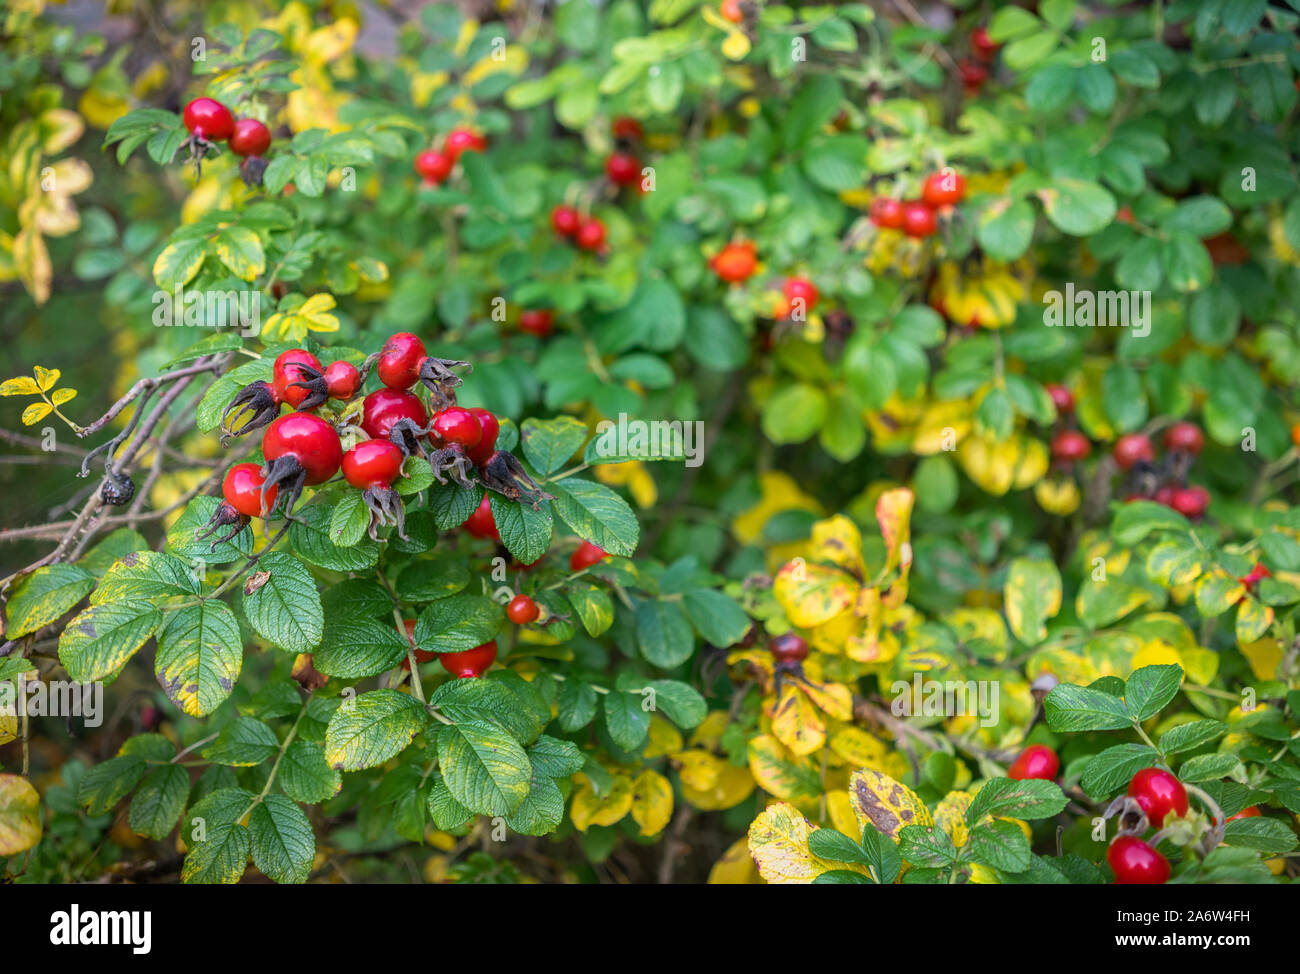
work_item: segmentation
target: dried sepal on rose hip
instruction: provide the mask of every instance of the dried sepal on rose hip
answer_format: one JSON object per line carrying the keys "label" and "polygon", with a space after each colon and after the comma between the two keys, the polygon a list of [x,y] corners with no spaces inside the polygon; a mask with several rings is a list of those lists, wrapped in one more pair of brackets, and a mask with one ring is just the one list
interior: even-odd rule
{"label": "dried sepal on rose hip", "polygon": [[196,541],[205,538],[224,526],[233,526],[229,532],[211,543],[210,550],[215,550],[216,544],[233,539],[250,521],[252,517],[268,517],[275,507],[278,492],[274,485],[267,491],[261,470],[256,463],[247,462],[233,465],[228,471],[222,485],[223,501],[219,503],[207,525],[196,533]]}
{"label": "dried sepal on rose hip", "polygon": [[[244,386],[228,404],[222,415],[222,445],[228,443],[231,439],[268,426],[279,415],[280,405],[287,404],[296,409],[312,409],[324,402],[313,380],[322,374],[323,367],[316,356],[304,349],[297,348],[284,351],[273,362],[271,382],[257,381]],[[322,381],[320,389],[325,389]]]}
{"label": "dried sepal on rose hip", "polygon": [[233,439],[269,425],[279,414],[281,402],[271,382],[257,381],[242,387],[224,410],[221,419],[221,443],[224,447]]}
{"label": "dried sepal on rose hip", "polygon": [[360,442],[342,456],[341,466],[345,480],[352,486],[362,490],[363,499],[370,514],[369,535],[372,540],[377,540],[377,531],[380,526],[394,525],[400,538],[407,540],[404,530],[404,506],[401,498],[391,487],[400,475],[405,454],[389,440],[371,439]]}
{"label": "dried sepal on rose hip", "polygon": [[276,419],[264,432],[262,448],[266,463],[262,470],[264,478],[262,494],[282,488],[286,514],[291,511],[304,486],[312,486],[326,482],[338,472],[342,459],[342,448],[338,435],[329,423],[312,413],[296,412]]}
{"label": "dried sepal on rose hip", "polygon": [[479,468],[479,478],[484,487],[501,494],[509,500],[527,502],[536,510],[540,509],[540,500],[553,500],[554,496],[547,493],[531,478],[518,459],[506,450],[495,450]]}
{"label": "dried sepal on rose hip", "polygon": [[235,120],[229,109],[219,101],[206,97],[199,97],[188,102],[183,109],[182,122],[190,134],[178,148],[186,148],[194,164],[197,178],[200,171],[202,159],[220,151],[218,144],[229,139],[235,130]]}
{"label": "dried sepal on rose hip", "polygon": [[440,483],[447,483],[444,474],[449,474],[454,481],[463,486],[473,486],[469,477],[473,464],[469,454],[481,443],[483,429],[478,417],[470,410],[457,406],[452,406],[437,412],[430,425],[429,438],[436,448],[429,459],[433,473]]}
{"label": "dried sepal on rose hip", "polygon": [[428,433],[430,427],[428,413],[418,396],[405,390],[393,388],[383,388],[367,394],[362,403],[362,428],[371,439],[385,439],[392,442],[407,455],[426,456],[422,441]]}
{"label": "dried sepal on rose hip", "polygon": [[360,374],[356,367],[345,361],[336,361],[327,367],[313,366],[303,363],[297,364],[295,368],[299,377],[298,381],[290,383],[290,388],[304,390],[306,394],[296,407],[301,410],[312,410],[323,404],[330,398],[344,403],[355,395],[361,383]]}

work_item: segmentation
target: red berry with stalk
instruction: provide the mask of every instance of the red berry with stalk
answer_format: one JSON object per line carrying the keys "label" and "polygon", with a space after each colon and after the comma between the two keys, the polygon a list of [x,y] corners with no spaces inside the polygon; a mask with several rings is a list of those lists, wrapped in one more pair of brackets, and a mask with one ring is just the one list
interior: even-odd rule
{"label": "red berry with stalk", "polygon": [[1132,777],[1126,793],[1134,799],[1141,808],[1152,826],[1158,829],[1162,826],[1167,815],[1172,812],[1179,817],[1186,816],[1189,806],[1187,792],[1179,779],[1169,771],[1158,768],[1147,768],[1139,771]]}
{"label": "red berry with stalk", "polygon": [[411,388],[419,379],[420,364],[427,356],[427,350],[422,340],[412,333],[400,332],[387,339],[379,353],[376,365],[376,373],[382,384],[391,389],[405,390]]}
{"label": "red berry with stalk", "polygon": [[569,564],[572,571],[580,571],[595,565],[607,556],[606,552],[601,548],[587,541],[583,541],[581,545],[572,553]]}
{"label": "red berry with stalk", "polygon": [[491,509],[489,497],[485,495],[476,509],[464,523],[463,526],[468,533],[477,538],[487,540],[500,541],[499,533]]}
{"label": "red berry with stalk", "polygon": [[195,176],[199,175],[201,162],[204,157],[218,150],[216,144],[227,140],[235,131],[235,119],[229,109],[217,100],[205,97],[190,100],[183,109],[182,121],[190,135],[182,144],[187,147],[195,166]]}
{"label": "red berry with stalk", "polygon": [[1170,878],[1171,870],[1168,861],[1157,851],[1141,839],[1131,835],[1119,835],[1111,843],[1107,852],[1107,861],[1116,879],[1116,884],[1163,884]]}
{"label": "red berry with stalk", "polygon": [[485,151],[487,147],[487,141],[484,136],[468,128],[461,127],[452,130],[446,137],[443,148],[444,152],[455,161],[466,151],[481,152]]}
{"label": "red berry with stalk", "polygon": [[229,147],[234,154],[242,157],[263,156],[270,147],[272,140],[271,132],[265,124],[259,120],[251,118],[242,118],[235,122],[228,141]]}
{"label": "red berry with stalk", "polygon": [[340,360],[330,364],[325,370],[324,377],[329,398],[344,402],[354,397],[360,388],[361,381],[360,374],[357,368],[349,362]]}
{"label": "red berry with stalk", "polygon": [[296,409],[310,409],[325,401],[323,383],[318,397],[308,385],[312,379],[322,377],[323,367],[316,356],[302,349],[290,349],[280,354],[273,363],[272,386],[279,402],[286,403]]}
{"label": "red berry with stalk", "polygon": [[575,236],[578,232],[582,223],[582,219],[577,209],[571,206],[561,204],[553,208],[550,217],[550,223],[555,232],[562,236],[571,237]]}
{"label": "red berry with stalk", "polygon": [[1170,501],[1170,507],[1187,517],[1193,519],[1200,518],[1208,508],[1211,498],[1209,492],[1203,486],[1195,485],[1175,490]]}
{"label": "red berry with stalk", "polygon": [[457,678],[473,678],[481,676],[492,664],[496,660],[498,650],[496,642],[494,640],[465,651],[439,654],[439,662],[447,671]]}
{"label": "red berry with stalk", "polygon": [[902,229],[904,218],[904,205],[902,201],[891,197],[879,196],[872,200],[869,211],[869,218],[873,224],[881,228]]}
{"label": "red berry with stalk", "polygon": [[481,436],[478,444],[468,451],[469,459],[476,465],[481,465],[487,461],[494,451],[500,428],[500,422],[492,412],[483,408],[476,407],[469,410],[479,422],[481,432]]}
{"label": "red berry with stalk", "polygon": [[507,605],[506,614],[508,619],[517,625],[524,625],[534,622],[540,615],[540,609],[534,600],[526,594],[518,594]]}
{"label": "red berry with stalk", "polygon": [[604,249],[606,238],[606,226],[600,219],[593,217],[582,221],[574,237],[576,245],[581,249],[594,252]]}
{"label": "red berry with stalk", "polygon": [[343,455],[341,465],[344,478],[350,485],[363,491],[363,499],[370,513],[369,536],[376,541],[379,526],[391,524],[395,526],[399,537],[404,538],[404,507],[400,497],[391,487],[400,475],[405,457],[401,449],[387,439],[370,439],[359,443]]}
{"label": "red berry with stalk", "polygon": [[933,209],[920,200],[914,200],[903,203],[901,228],[906,235],[915,238],[922,238],[936,234],[938,227],[937,217]]}
{"label": "red berry with stalk", "polygon": [[430,186],[442,183],[450,176],[455,164],[455,158],[443,153],[431,149],[420,152],[416,157],[414,163],[414,169],[422,178],[423,183]]}
{"label": "red berry with stalk", "polygon": [[752,276],[757,266],[757,256],[756,245],[750,241],[741,241],[728,244],[708,262],[718,278],[728,283],[740,283]]}
{"label": "red berry with stalk", "polygon": [[613,153],[605,160],[605,174],[609,182],[617,186],[628,186],[636,184],[641,176],[641,166],[637,157],[629,153]]}
{"label": "red berry with stalk", "polygon": [[779,664],[794,664],[799,663],[806,659],[809,654],[809,645],[803,638],[794,633],[786,633],[775,637],[771,640],[769,648],[772,655]]}
{"label": "red berry with stalk", "polygon": [[428,431],[429,417],[424,405],[417,395],[407,391],[389,388],[383,388],[370,393],[363,399],[361,427],[373,439],[389,439],[407,455],[414,454],[423,455],[420,440]]}
{"label": "red berry with stalk", "polygon": [[1166,450],[1177,451],[1193,456],[1198,456],[1204,446],[1204,436],[1200,428],[1191,422],[1179,422],[1169,427],[1165,432],[1163,440]]}
{"label": "red berry with stalk", "polygon": [[470,451],[479,444],[482,438],[482,427],[477,417],[468,409],[457,406],[453,406],[439,412],[434,416],[430,436],[431,440],[443,447],[458,446],[464,451]]}
{"label": "red berry with stalk", "polygon": [[262,440],[262,451],[266,462],[262,471],[265,479],[262,489],[263,496],[271,489],[285,485],[285,511],[291,511],[304,486],[318,485],[327,481],[338,472],[342,458],[342,450],[338,435],[330,424],[312,413],[296,412],[281,417],[267,427]]}
{"label": "red berry with stalk", "polygon": [[1076,462],[1084,459],[1090,454],[1091,444],[1083,434],[1076,430],[1062,430],[1055,435],[1051,442],[1051,453],[1054,458],[1063,462]]}
{"label": "red berry with stalk", "polygon": [[547,309],[530,309],[522,312],[520,319],[520,330],[541,337],[547,337],[552,333],[554,326],[554,315],[552,311]]}
{"label": "red berry with stalk", "polygon": [[1113,448],[1113,456],[1118,467],[1124,471],[1130,470],[1139,463],[1151,463],[1154,459],[1154,450],[1149,437],[1141,433],[1130,433],[1119,437]]}
{"label": "red berry with stalk", "polygon": [[947,207],[957,205],[966,195],[966,181],[964,177],[950,168],[930,174],[923,183],[922,192],[922,201],[931,208]]}
{"label": "red berry with stalk", "polygon": [[783,285],[783,295],[792,307],[796,300],[802,300],[804,313],[811,312],[819,300],[819,291],[813,282],[805,277],[791,277],[786,279]]}
{"label": "red berry with stalk", "polygon": [[231,532],[211,542],[210,550],[214,550],[217,544],[232,539],[247,525],[252,517],[267,517],[275,507],[278,492],[274,487],[263,493],[264,479],[257,463],[246,462],[231,466],[223,480],[222,491],[224,500],[217,506],[204,531],[196,534],[196,540],[207,537],[223,526],[233,525]]}
{"label": "red berry with stalk", "polygon": [[1056,778],[1060,765],[1059,758],[1053,750],[1045,745],[1037,744],[1028,747],[1019,755],[1008,771],[1008,777],[1017,780],[1039,779],[1050,780]]}

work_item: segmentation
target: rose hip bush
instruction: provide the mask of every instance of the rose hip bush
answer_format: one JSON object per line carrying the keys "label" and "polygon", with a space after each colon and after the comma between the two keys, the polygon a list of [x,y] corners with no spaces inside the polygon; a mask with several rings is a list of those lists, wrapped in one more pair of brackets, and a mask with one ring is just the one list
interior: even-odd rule
{"label": "rose hip bush", "polygon": [[[439,881],[1152,883],[1293,881],[1300,810],[1300,603],[1299,414],[1300,198],[1295,193],[1299,10],[1285,3],[803,4],[569,0],[559,4],[435,4],[367,26],[352,6],[291,3],[173,4],[151,16],[86,27],[32,2],[5,12],[0,63],[0,279],[6,283],[6,515],[0,729],[0,864],[16,882],[130,879],[169,882]],[[70,682],[104,689],[102,708],[70,715],[54,703]],[[680,424],[666,450],[620,431],[648,421]]]}

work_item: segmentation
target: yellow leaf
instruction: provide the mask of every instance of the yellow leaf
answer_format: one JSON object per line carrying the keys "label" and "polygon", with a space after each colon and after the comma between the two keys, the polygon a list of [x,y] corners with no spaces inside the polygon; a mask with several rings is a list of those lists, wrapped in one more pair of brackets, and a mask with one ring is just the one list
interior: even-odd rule
{"label": "yellow leaf", "polygon": [[764,734],[751,739],[748,749],[749,769],[756,783],[777,798],[788,800],[797,800],[815,798],[821,793],[817,774],[809,762],[803,761],[786,750],[775,736]]}
{"label": "yellow leaf", "polygon": [[1068,516],[1077,510],[1081,501],[1081,494],[1075,481],[1067,476],[1044,478],[1034,485],[1035,500],[1045,512],[1059,516]]}
{"label": "yellow leaf", "polygon": [[1047,560],[1022,557],[1011,561],[1004,586],[1004,606],[1011,629],[1023,643],[1033,646],[1043,641],[1047,636],[1046,621],[1056,615],[1061,608],[1062,588],[1060,574],[1055,564]]}
{"label": "yellow leaf", "polygon": [[52,370],[39,366],[34,366],[34,372],[39,389],[42,392],[48,391],[56,384],[61,374],[60,370],[56,369]]}
{"label": "yellow leaf", "polygon": [[604,797],[598,797],[590,784],[585,784],[575,792],[570,809],[570,816],[575,828],[584,833],[591,825],[606,826],[615,824],[627,814],[632,805],[631,781],[625,776],[617,775]]}
{"label": "yellow leaf", "polygon": [[739,31],[732,31],[723,42],[721,49],[722,53],[730,60],[737,61],[744,59],[751,49],[751,44],[747,36]]}
{"label": "yellow leaf", "polygon": [[788,682],[783,685],[772,719],[772,731],[781,743],[796,755],[804,756],[815,752],[824,745],[826,738],[826,727],[817,710],[808,698],[797,686]]}
{"label": "yellow leaf", "polygon": [[690,749],[672,754],[672,759],[677,765],[679,774],[684,785],[699,791],[711,789],[716,783],[726,763],[715,755],[707,751],[698,749]]}
{"label": "yellow leaf", "polygon": [[78,393],[77,390],[70,388],[62,388],[54,391],[51,396],[52,403],[56,406],[60,406],[76,397]]}
{"label": "yellow leaf", "polygon": [[813,560],[836,566],[858,577],[863,574],[861,533],[853,522],[842,515],[836,515],[828,519],[816,522],[812,529]]}
{"label": "yellow leaf", "polygon": [[858,727],[848,726],[838,731],[831,737],[830,746],[832,750],[843,758],[855,769],[866,768],[881,770],[886,754],[886,746],[882,741]]}
{"label": "yellow leaf", "polygon": [[1238,646],[1250,666],[1257,680],[1268,681],[1276,679],[1277,668],[1284,656],[1279,640],[1269,637]]}
{"label": "yellow leaf", "polygon": [[852,694],[847,686],[837,683],[819,683],[810,679],[802,681],[799,685],[802,690],[810,699],[814,705],[834,719],[842,721],[852,720]]}
{"label": "yellow leaf", "polygon": [[648,735],[648,743],[643,753],[643,757],[647,759],[664,756],[680,751],[683,747],[683,741],[680,732],[670,723],[658,714],[652,714]]}
{"label": "yellow leaf", "polygon": [[18,376],[4,381],[0,386],[0,396],[33,395],[39,394],[41,390],[33,378],[25,376]]}
{"label": "yellow leaf", "polygon": [[742,838],[731,845],[715,863],[711,869],[707,881],[710,885],[728,885],[757,884],[762,882],[749,851],[748,838]]}
{"label": "yellow leaf", "polygon": [[671,820],[673,809],[673,794],[672,787],[668,780],[658,773],[650,769],[646,769],[632,783],[631,813],[634,820],[640,827],[642,836],[652,836],[658,834]]}
{"label": "yellow leaf", "polygon": [[851,800],[847,791],[843,789],[831,789],[826,792],[827,810],[832,826],[837,830],[851,837],[860,836],[861,830],[857,825],[856,818],[853,812]]}
{"label": "yellow leaf", "polygon": [[36,845],[42,835],[42,824],[39,793],[26,778],[13,774],[0,774],[0,856],[14,856]]}
{"label": "yellow leaf", "polygon": [[38,306],[43,304],[49,299],[53,273],[52,264],[44,238],[34,227],[25,227],[13,236],[12,252],[14,269],[25,288]]}
{"label": "yellow leaf", "polygon": [[1265,605],[1250,595],[1246,595],[1239,604],[1235,625],[1235,635],[1239,645],[1251,643],[1265,635],[1273,624],[1275,613],[1274,608]]}
{"label": "yellow leaf", "polygon": [[755,783],[748,768],[735,766],[727,762],[720,762],[716,778],[709,787],[701,789],[692,788],[684,780],[682,784],[682,795],[690,805],[704,811],[719,811],[735,807],[748,798],[755,788]]}
{"label": "yellow leaf", "polygon": [[750,826],[748,837],[749,850],[763,879],[771,883],[810,883],[820,875],[840,866],[815,857],[809,850],[808,839],[811,830],[809,824],[794,806],[779,801],[761,812]]}
{"label": "yellow leaf", "polygon": [[969,832],[965,820],[965,814],[974,798],[972,794],[962,791],[953,791],[944,797],[936,807],[934,814],[935,824],[951,838],[955,846],[959,848],[965,845],[969,837]]}
{"label": "yellow leaf", "polygon": [[41,421],[52,411],[52,404],[42,401],[33,403],[26,407],[21,417],[24,424],[29,426]]}
{"label": "yellow leaf", "polygon": [[909,542],[909,525],[914,499],[912,492],[905,488],[897,488],[883,492],[877,501],[875,513],[888,553],[887,568],[905,567],[911,564],[911,550]]}
{"label": "yellow leaf", "polygon": [[690,736],[689,744],[693,747],[717,748],[722,735],[731,722],[730,714],[725,710],[712,710],[706,717],[695,729]]}
{"label": "yellow leaf", "polygon": [[934,825],[933,818],[923,801],[906,786],[885,774],[868,768],[853,773],[850,783],[849,790],[860,829],[871,823],[877,830],[897,840],[900,829],[909,825]]}
{"label": "yellow leaf", "polygon": [[796,559],[783,566],[776,576],[773,589],[774,596],[794,627],[812,628],[831,619],[852,605],[857,596],[860,587],[854,579],[839,570],[809,563]]}

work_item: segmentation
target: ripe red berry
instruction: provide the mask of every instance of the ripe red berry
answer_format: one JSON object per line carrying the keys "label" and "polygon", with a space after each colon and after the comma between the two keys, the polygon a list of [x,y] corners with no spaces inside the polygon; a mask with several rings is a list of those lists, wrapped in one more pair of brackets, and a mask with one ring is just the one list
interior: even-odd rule
{"label": "ripe red berry", "polygon": [[792,277],[786,279],[783,286],[783,295],[791,305],[798,299],[802,299],[804,303],[804,311],[809,312],[815,307],[819,298],[819,291],[813,282],[804,277]]}
{"label": "ripe red berry", "polygon": [[809,653],[809,646],[803,638],[794,633],[785,633],[772,639],[770,643],[770,651],[775,660],[780,663],[798,663],[806,659]]}
{"label": "ripe red berry", "polygon": [[420,152],[416,157],[414,163],[415,170],[427,184],[437,184],[446,180],[450,175],[455,164],[455,159],[447,154],[430,149]]}
{"label": "ripe red berry", "polygon": [[1156,768],[1146,768],[1136,773],[1130,782],[1127,792],[1142,808],[1152,826],[1158,829],[1162,826],[1167,815],[1172,811],[1179,817],[1185,816],[1188,810],[1188,797],[1184,787],[1177,777],[1167,770]]}
{"label": "ripe red berry", "polygon": [[464,523],[464,527],[468,533],[477,538],[499,541],[499,533],[491,510],[489,497],[485,495],[476,510]]}
{"label": "ripe red berry", "polygon": [[203,97],[190,101],[183,110],[183,122],[187,130],[198,138],[216,142],[224,141],[232,135],[235,129],[235,120],[229,109],[214,99]]}
{"label": "ripe red berry", "polygon": [[534,621],[540,616],[540,610],[535,601],[527,595],[519,594],[514,597],[507,606],[506,613],[508,619],[518,625],[524,625]]}
{"label": "ripe red berry", "polygon": [[889,197],[880,196],[875,198],[870,205],[869,218],[877,227],[895,229],[902,229],[904,220],[904,204],[900,200]]}
{"label": "ripe red berry", "polygon": [[471,678],[478,677],[490,667],[497,657],[497,646],[494,640],[465,651],[439,654],[439,662],[447,671],[458,678]]}
{"label": "ripe red berry", "polygon": [[1201,452],[1204,442],[1204,436],[1199,427],[1189,422],[1180,422],[1169,427],[1164,433],[1164,444],[1166,449],[1173,451],[1179,451],[1195,456]]}
{"label": "ripe red berry", "polygon": [[385,343],[380,352],[376,366],[376,372],[381,382],[390,389],[407,390],[416,383],[419,377],[420,363],[428,356],[423,342],[417,335],[402,332],[392,335]]}
{"label": "ripe red berry", "polygon": [[957,68],[966,94],[976,94],[989,77],[989,70],[982,65],[966,59],[958,62]]}
{"label": "ripe red berry", "polygon": [[563,236],[571,237],[578,233],[582,220],[580,214],[574,207],[562,204],[555,206],[550,216],[551,227],[558,233]]}
{"label": "ripe red berry", "polygon": [[1019,755],[1008,771],[1008,777],[1017,780],[1036,779],[1051,780],[1056,777],[1060,766],[1059,758],[1053,750],[1045,745],[1037,744],[1028,747]]}
{"label": "ripe red berry", "polygon": [[265,517],[274,507],[278,489],[272,487],[263,499],[262,488],[264,480],[258,464],[247,462],[233,465],[225,476],[222,488],[224,499],[238,512],[249,517]]}
{"label": "ripe red berry", "polygon": [[1164,485],[1156,489],[1152,499],[1156,502],[1172,508],[1173,498],[1178,488],[1172,485]]}
{"label": "ripe red berry", "polygon": [[386,439],[396,422],[405,419],[422,428],[428,426],[429,417],[423,403],[412,393],[401,390],[384,388],[370,393],[363,400],[362,429],[373,439]]}
{"label": "ripe red berry", "polygon": [[581,222],[575,236],[575,243],[579,248],[590,251],[599,251],[604,247],[606,239],[606,226],[600,219],[593,217]]}
{"label": "ripe red berry", "polygon": [[1262,814],[1259,808],[1255,806],[1250,806],[1243,809],[1239,812],[1231,816],[1227,817],[1226,821],[1229,822],[1236,820],[1253,817],[1260,817]]}
{"label": "ripe red berry", "polygon": [[278,402],[287,403],[295,409],[311,394],[310,389],[294,384],[306,381],[311,378],[310,374],[303,373],[297,366],[305,366],[319,373],[323,370],[321,364],[316,356],[302,349],[291,349],[279,354],[273,365],[272,387]]}
{"label": "ripe red berry", "polygon": [[490,411],[483,408],[476,407],[469,410],[479,421],[481,432],[480,442],[467,453],[471,461],[477,465],[485,464],[494,451],[500,428],[499,419]]}
{"label": "ripe red berry", "polygon": [[1001,45],[993,41],[990,37],[986,27],[980,26],[972,32],[971,39],[972,49],[976,56],[983,60],[987,61],[992,59]]}
{"label": "ripe red berry", "polygon": [[329,397],[341,401],[347,401],[355,395],[360,386],[360,374],[356,367],[346,361],[341,360],[330,364],[323,372]]}
{"label": "ripe red berry", "polygon": [[1209,492],[1203,487],[1196,485],[1175,490],[1170,503],[1172,508],[1187,517],[1194,519],[1203,515],[1207,509],[1211,500]]}
{"label": "ripe red berry", "polygon": [[234,154],[244,157],[264,155],[272,141],[271,133],[265,124],[256,119],[242,118],[235,122],[228,143],[229,147]]}
{"label": "ripe red berry", "polygon": [[1073,395],[1068,388],[1060,384],[1047,384],[1046,389],[1059,415],[1067,415],[1074,410],[1075,403]]}
{"label": "ripe red berry", "polygon": [[1112,841],[1107,852],[1107,861],[1116,878],[1116,884],[1163,884],[1169,879],[1171,870],[1168,862],[1162,855],[1141,839],[1130,835],[1121,835]]}
{"label": "ripe red berry", "polygon": [[613,153],[605,160],[605,171],[607,179],[615,185],[624,186],[635,185],[641,178],[641,166],[637,157],[629,153]]}
{"label": "ripe red berry", "polygon": [[1257,562],[1246,576],[1238,580],[1249,589],[1253,590],[1262,579],[1271,576],[1271,572],[1263,562]]}
{"label": "ripe red berry", "polygon": [[721,0],[719,7],[719,13],[724,19],[737,24],[742,23],[744,19],[744,14],[740,0]]}
{"label": "ripe red berry", "polygon": [[719,278],[729,283],[737,283],[746,280],[754,273],[757,263],[756,244],[747,241],[728,244],[710,260],[710,265]]}
{"label": "ripe red berry", "polygon": [[342,448],[337,434],[329,423],[311,413],[291,413],[280,417],[267,427],[262,440],[263,455],[269,463],[284,457],[293,457],[305,475],[304,484],[311,485],[324,483],[337,473],[342,459]]}
{"label": "ripe red berry", "polygon": [[547,309],[532,309],[522,312],[520,319],[520,330],[545,338],[552,333],[554,324],[554,313]]}
{"label": "ripe red berry", "polygon": [[444,152],[454,160],[458,159],[463,152],[470,151],[481,152],[487,149],[487,141],[482,135],[466,128],[455,128],[447,136],[444,143]]}
{"label": "ripe red berry", "polygon": [[966,181],[963,176],[950,168],[930,174],[924,182],[922,190],[922,201],[931,208],[936,208],[955,205],[964,198],[966,190]]}
{"label": "ripe red berry", "polygon": [[1132,433],[1121,436],[1116,442],[1113,448],[1113,456],[1119,468],[1124,471],[1128,471],[1140,462],[1152,462],[1154,458],[1154,452],[1150,439],[1143,433]]}
{"label": "ripe red berry", "polygon": [[570,558],[570,567],[572,571],[580,571],[596,564],[608,555],[604,550],[590,542],[584,541],[572,554]]}
{"label": "ripe red berry", "polygon": [[351,486],[364,490],[373,487],[388,488],[400,475],[404,457],[402,452],[394,443],[384,439],[370,439],[359,443],[343,455],[341,466],[344,477]]}
{"label": "ripe red berry", "polygon": [[1053,457],[1064,462],[1070,462],[1082,460],[1090,454],[1091,444],[1083,434],[1076,430],[1062,430],[1053,437],[1051,444],[1051,452]]}
{"label": "ripe red berry", "polygon": [[442,445],[459,444],[466,452],[478,445],[482,437],[482,428],[477,417],[470,410],[457,406],[453,406],[436,413],[430,438]]}
{"label": "ripe red berry", "polygon": [[933,209],[920,200],[914,200],[903,203],[902,221],[901,228],[908,236],[915,238],[921,238],[932,235],[937,231],[938,227],[937,217]]}
{"label": "ripe red berry", "polygon": [[613,121],[611,128],[612,135],[616,139],[630,141],[640,140],[644,135],[643,127],[637,119],[627,116],[620,116]]}

